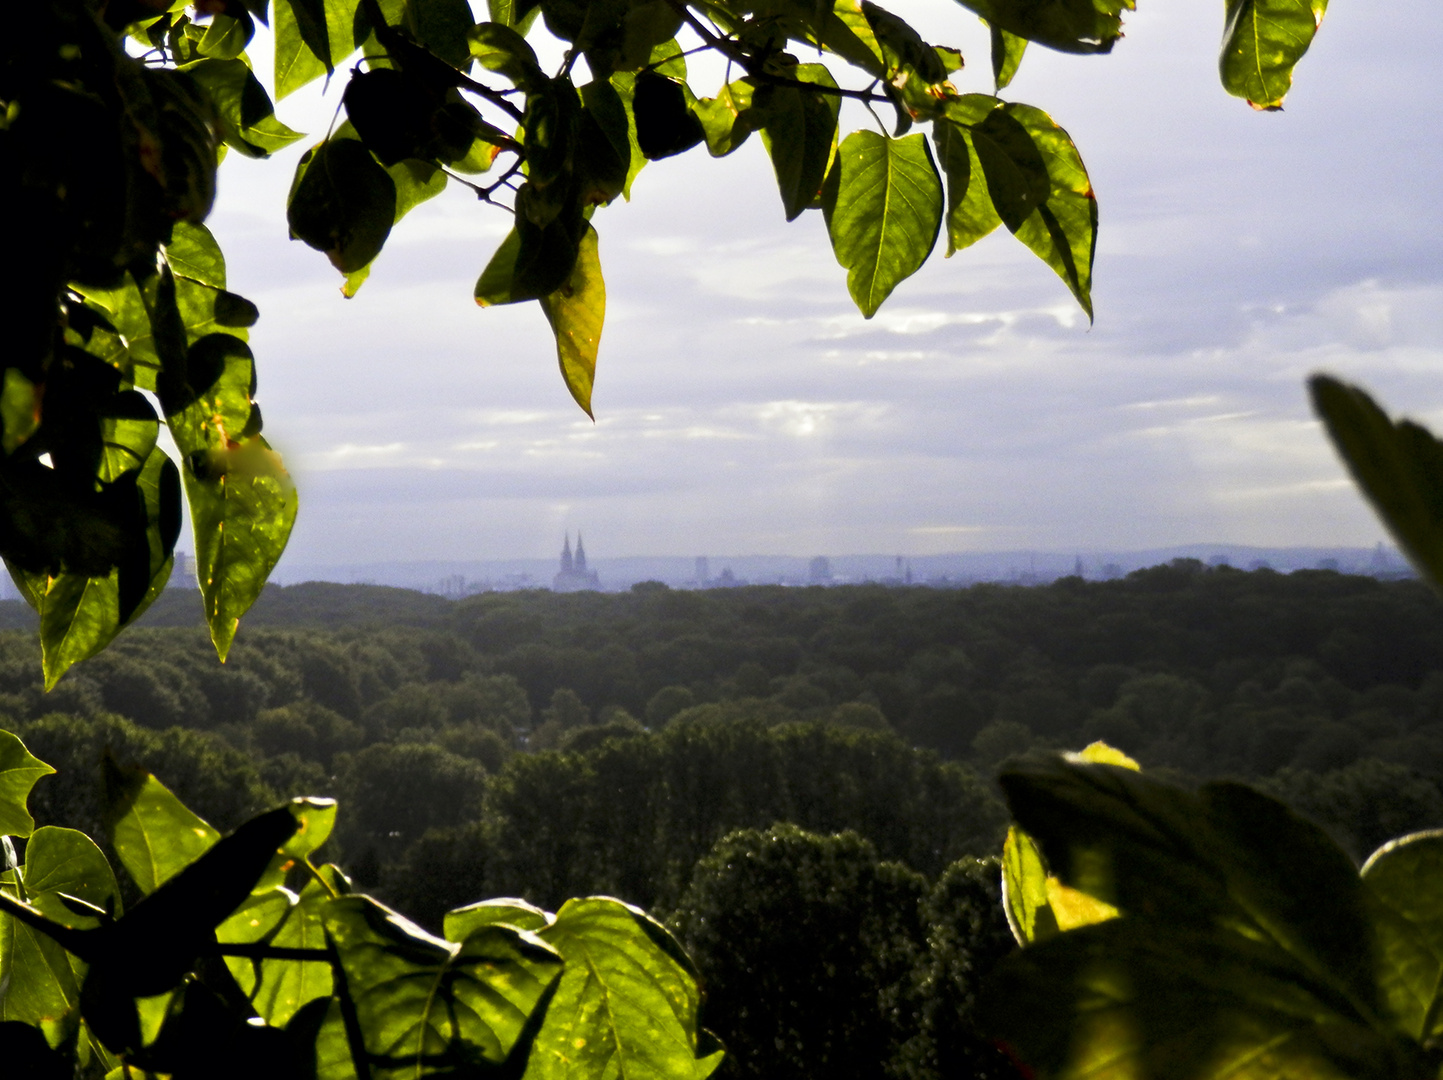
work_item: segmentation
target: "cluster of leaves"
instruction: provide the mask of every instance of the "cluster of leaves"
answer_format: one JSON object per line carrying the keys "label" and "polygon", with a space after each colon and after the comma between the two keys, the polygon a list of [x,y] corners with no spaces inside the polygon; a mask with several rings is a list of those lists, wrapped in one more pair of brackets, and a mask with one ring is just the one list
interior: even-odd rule
{"label": "cluster of leaves", "polygon": [[[455,180],[514,214],[514,226],[478,279],[474,295],[482,305],[538,300],[555,332],[560,369],[573,396],[588,413],[606,301],[593,210],[627,194],[642,165],[701,145],[723,157],[757,131],[773,163],[787,219],[820,207],[853,298],[869,318],[897,285],[925,262],[945,224],[948,255],[1004,224],[1061,276],[1088,314],[1098,208],[1073,142],[1043,111],[986,94],[960,94],[947,77],[963,63],[957,50],[929,45],[900,16],[858,0],[491,0],[490,20],[477,24],[466,0],[214,0],[189,8],[183,0],[43,0],[19,14],[0,55],[0,189],[28,269],[0,301],[12,338],[0,384],[0,553],[40,617],[47,683],[102,647],[164,587],[180,525],[182,480],[189,500],[205,609],[221,657],[284,547],[297,507],[285,468],[263,438],[247,336],[257,308],[227,289],[223,257],[204,225],[224,150],[261,158],[301,137],[282,123],[244,53],[260,22],[273,21],[278,99],[363,53],[342,95],[347,120],[301,158],[287,208],[292,235],[327,253],[354,295],[397,220]],[[1277,106],[1323,12],[1323,0],[1231,0],[1223,59],[1223,84],[1262,107]],[[1110,50],[1130,0],[968,0],[991,28],[996,91],[1010,82],[1028,42],[1077,53]],[[698,98],[687,81],[686,55],[700,51],[724,58],[729,76],[713,97]],[[896,129],[841,133],[840,103],[849,100],[895,108]],[[560,71],[548,75],[524,38],[538,16],[567,47]],[[802,62],[792,49],[835,60],[868,83],[847,88],[824,62]],[[162,417],[180,454],[179,467],[156,444]],[[916,121],[932,124],[931,139],[906,132]]]}
{"label": "cluster of leaves", "polygon": [[27,1077],[228,1077],[267,1075],[289,1080],[484,1075],[706,1077],[722,1058],[696,1025],[699,1000],[694,967],[664,929],[637,909],[603,897],[569,901],[554,915],[518,900],[479,902],[446,914],[444,939],[427,933],[370,897],[353,893],[341,869],[309,861],[334,827],[335,802],[301,798],[252,819],[223,838],[147,772],[107,768],[111,842],[140,899],[126,910],[116,875],[96,844],[82,832],[50,826],[37,829],[25,805],[32,785],[50,771],[12,734],[0,732],[0,827],[5,855],[0,900],[0,1059]]}
{"label": "cluster of leaves", "polygon": [[[292,234],[326,253],[354,295],[397,220],[453,178],[514,212],[514,226],[478,279],[474,297],[482,306],[539,300],[555,334],[561,371],[571,393],[588,414],[606,303],[593,211],[628,193],[643,165],[703,145],[714,158],[731,154],[757,131],[771,159],[787,220],[820,208],[851,295],[866,317],[927,260],[945,224],[948,256],[1004,225],[1060,275],[1089,316],[1098,204],[1072,139],[1041,110],[986,94],[961,94],[948,79],[964,62],[958,49],[928,44],[904,19],[868,0],[540,0],[490,0],[490,20],[469,27],[460,0],[412,0],[391,25],[381,0],[276,0],[277,94],[338,67],[355,47],[365,54],[343,93],[348,121],[307,154],[298,171],[288,210]],[[1224,86],[1262,108],[1277,108],[1324,12],[1322,0],[1241,0],[1230,5],[1222,68]],[[966,0],[990,27],[996,93],[1010,83],[1029,41],[1068,52],[1107,52],[1121,35],[1121,13],[1131,0],[1070,0],[1048,4],[1008,0]],[[687,55],[707,52],[726,61],[727,79],[712,96],[699,97],[688,82]],[[840,105],[846,100],[894,108],[896,124],[842,134]],[[548,75],[524,38],[538,16],[567,47],[560,71]],[[507,165],[485,184],[457,175],[485,173],[504,153]],[[472,76],[476,65],[510,84],[499,89]],[[827,59],[867,85],[843,86]],[[931,139],[907,132],[917,122],[932,124]],[[577,61],[584,58],[590,81],[577,85]]]}
{"label": "cluster of leaves", "polygon": [[[218,21],[202,35],[179,39],[173,67],[148,63],[127,54],[119,35],[134,14],[126,5],[51,0],[26,6],[0,47],[0,196],[8,209],[7,241],[25,258],[0,301],[8,341],[0,390],[0,551],[22,593],[39,612],[47,685],[52,685],[71,664],[98,651],[152,602],[169,577],[182,514],[182,480],[190,506],[201,586],[216,645],[223,658],[239,616],[257,595],[285,543],[296,509],[295,492],[278,458],[263,440],[247,331],[258,315],[254,304],[227,290],[224,259],[202,221],[212,205],[220,140],[243,145],[229,124],[233,112],[254,110],[257,84],[240,59],[224,59],[233,43]],[[259,154],[290,139],[271,122],[244,149]],[[157,444],[162,417],[180,457],[179,467]]]}
{"label": "cluster of leaves", "polygon": [[1434,1076],[1443,1062],[1438,1040],[1443,917],[1438,901],[1443,859],[1443,832],[1419,833],[1389,842],[1358,870],[1324,834],[1274,800],[1240,784],[1212,783],[1190,792],[1140,774],[1133,763],[1099,744],[1082,755],[1033,761],[1004,771],[1001,780],[1019,826],[1009,843],[1004,882],[1008,914],[1024,949],[1000,965],[984,1000],[985,1023],[1040,1077],[1168,1075],[1176,1078]]}

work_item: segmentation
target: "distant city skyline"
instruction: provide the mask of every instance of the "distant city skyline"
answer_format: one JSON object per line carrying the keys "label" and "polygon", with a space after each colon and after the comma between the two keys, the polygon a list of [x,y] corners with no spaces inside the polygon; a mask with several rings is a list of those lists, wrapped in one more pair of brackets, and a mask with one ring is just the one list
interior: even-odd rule
{"label": "distant city skyline", "polygon": [[1074,549],[956,553],[916,556],[870,554],[786,555],[617,556],[573,555],[568,533],[559,556],[548,559],[386,562],[359,564],[296,564],[273,579],[281,585],[314,580],[399,586],[456,597],[482,592],[545,588],[557,591],[619,591],[645,581],[658,581],[676,588],[713,588],[760,584],[796,586],[862,584],[957,586],[986,581],[1039,585],[1074,574],[1093,580],[1111,579],[1180,558],[1192,558],[1212,566],[1227,565],[1243,570],[1267,568],[1282,572],[1319,569],[1392,578],[1412,575],[1407,563],[1393,546],[1265,548],[1212,544],[1130,551]]}

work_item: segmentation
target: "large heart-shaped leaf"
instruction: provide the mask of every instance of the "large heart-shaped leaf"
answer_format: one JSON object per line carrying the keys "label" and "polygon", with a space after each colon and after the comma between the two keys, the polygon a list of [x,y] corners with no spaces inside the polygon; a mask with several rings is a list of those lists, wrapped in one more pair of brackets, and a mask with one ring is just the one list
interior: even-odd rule
{"label": "large heart-shaped leaf", "polygon": [[346,978],[341,993],[345,1007],[352,1010],[365,1046],[351,1049],[366,1058],[369,1074],[377,1080],[479,1070],[506,1061],[561,970],[562,961],[552,949],[528,933],[498,925],[480,928],[459,945],[435,938],[370,898],[357,896],[333,900],[325,907],[325,928]]}
{"label": "large heart-shaped leaf", "polygon": [[848,290],[866,318],[871,318],[896,286],[922,266],[934,246],[942,218],[943,199],[941,183],[925,137],[919,134],[896,139],[866,129],[849,135],[838,151],[835,198],[828,196],[825,205],[829,233],[838,262],[848,270]]}
{"label": "large heart-shaped leaf", "polygon": [[536,933],[559,952],[566,964],[557,992],[540,1031],[527,1072],[528,1080],[622,1077],[638,1080],[704,1079],[721,1063],[722,1051],[701,1045],[696,1022],[700,998],[695,972],[685,954],[664,929],[639,910],[610,898],[569,899],[557,914],[555,922]]}

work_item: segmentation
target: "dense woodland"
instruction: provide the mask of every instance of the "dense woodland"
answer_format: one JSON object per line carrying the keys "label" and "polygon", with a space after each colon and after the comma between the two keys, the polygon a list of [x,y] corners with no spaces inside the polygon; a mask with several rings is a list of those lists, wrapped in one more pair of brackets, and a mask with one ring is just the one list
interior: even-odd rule
{"label": "dense woodland", "polygon": [[[696,957],[709,993],[707,1021],[732,1048],[732,1076],[1006,1074],[1008,1066],[970,1033],[967,1016],[978,975],[1010,946],[995,905],[995,855],[1005,816],[989,775],[1006,756],[1104,739],[1178,779],[1230,776],[1253,780],[1321,822],[1359,859],[1391,835],[1443,823],[1443,604],[1421,584],[1311,571],[1283,575],[1180,562],[1097,584],[1070,577],[1045,587],[739,589],[690,592],[645,583],[624,594],[489,593],[458,601],[381,587],[316,584],[267,589],[222,667],[194,617],[194,596],[172,589],[137,629],[42,693],[33,632],[0,633],[0,721],[61,772],[40,782],[32,801],[38,820],[101,832],[101,752],[148,767],[219,828],[230,827],[286,794],[334,794],[344,805],[332,853],[364,884],[432,926],[446,909],[484,896],[518,895],[552,908],[568,895],[610,893],[668,918]],[[19,604],[4,604],[7,626],[26,622]]]}

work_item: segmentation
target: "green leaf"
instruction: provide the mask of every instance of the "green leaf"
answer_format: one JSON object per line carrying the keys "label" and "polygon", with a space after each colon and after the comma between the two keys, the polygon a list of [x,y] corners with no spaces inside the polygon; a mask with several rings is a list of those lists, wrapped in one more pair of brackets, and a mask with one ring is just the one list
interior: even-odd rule
{"label": "green leaf", "polygon": [[533,0],[487,0],[488,11],[491,20],[516,30],[522,36],[526,35],[540,12],[540,6]]}
{"label": "green leaf", "polygon": [[1424,1076],[1419,1046],[1401,1037],[1383,1014],[1371,938],[1377,907],[1344,854],[1318,829],[1273,800],[1239,784],[1213,783],[1188,792],[1116,765],[1094,763],[1109,756],[1090,747],[1092,760],[1037,759],[1004,771],[1001,781],[1018,824],[1030,833],[1063,883],[1119,907],[1122,917],[1047,937],[1002,963],[984,995],[982,1022],[1040,1076],[1133,1075],[1187,1078]]}
{"label": "green leaf", "polygon": [[628,72],[616,72],[605,82],[593,80],[580,88],[585,108],[610,141],[621,159],[630,161],[621,194],[629,201],[631,185],[647,161],[639,146],[632,106],[636,76]]}
{"label": "green leaf", "polygon": [[1365,1016],[1376,998],[1361,887],[1349,858],[1316,827],[1277,802],[1240,784],[1210,783],[1190,793],[1124,767],[1047,757],[1003,771],[1000,780],[1015,819],[1037,842],[1049,867],[1063,883],[1119,909],[1125,917],[1143,915],[1181,927],[1223,926],[1268,945],[1299,969],[1313,972]]}
{"label": "green leaf", "polygon": [[546,86],[549,81],[541,67],[534,51],[521,34],[501,21],[479,23],[468,32],[469,53],[486,69],[500,74],[525,93],[534,93]]}
{"label": "green leaf", "polygon": [[[6,988],[0,999],[0,1021],[17,1021],[37,1026],[57,1045],[76,1032],[80,983],[86,970],[83,962],[69,954],[50,937],[7,915],[0,914],[0,984]],[[81,930],[99,926],[99,919],[84,913],[78,901],[119,916],[122,905],[114,875],[98,847],[81,832],[55,827],[36,829],[26,845],[25,862],[20,874],[26,901],[52,921]]]}
{"label": "green leaf", "polygon": [[1038,108],[1006,102],[991,110],[971,131],[972,144],[986,180],[991,203],[1005,225],[1061,277],[1091,320],[1093,314],[1090,291],[1097,227],[1097,206],[1086,171],[1069,135]]}
{"label": "green leaf", "polygon": [[521,899],[499,898],[479,902],[448,912],[444,918],[444,934],[447,940],[460,943],[477,930],[491,925],[502,924],[533,932],[544,928],[554,922],[555,916]]}
{"label": "green leaf", "polygon": [[[326,865],[317,871],[326,884],[312,878],[297,897],[282,888],[258,894],[216,931],[220,941],[264,940],[279,948],[326,949],[324,913],[334,894],[343,895],[349,891],[349,884],[336,866]],[[334,990],[333,973],[329,962],[278,960],[271,959],[256,961],[228,957],[227,964],[258,1013],[274,1026],[282,1026],[310,1002],[331,996]]]}
{"label": "green leaf", "polygon": [[1443,1032],[1443,930],[1443,832],[1433,831],[1404,836],[1383,846],[1368,859],[1362,870],[1362,878],[1376,904],[1371,912],[1379,983],[1388,1011],[1408,1035],[1421,1043],[1433,1043]]}
{"label": "green leaf", "polygon": [[127,872],[143,894],[150,894],[213,847],[221,837],[217,831],[188,808],[154,776],[143,770],[121,770],[107,757],[106,774],[109,831],[116,853]]}
{"label": "green leaf", "polygon": [[969,124],[956,122],[950,114],[959,110],[949,107],[949,114],[935,119],[932,134],[942,171],[947,181],[948,203],[946,221],[948,242],[947,257],[990,234],[1002,222],[991,200]]}
{"label": "green leaf", "polygon": [[520,249],[520,234],[514,227],[503,240],[478,279],[474,291],[475,302],[482,307],[515,302],[512,295],[516,260]]}
{"label": "green leaf", "polygon": [[[80,571],[65,571],[53,577],[42,574],[20,574],[26,598],[35,605],[40,621],[40,638],[46,690],[52,688],[68,668],[102,650],[124,626],[138,618],[162,591],[172,569],[172,553],[179,527],[179,487],[175,466],[161,449],[152,447],[143,465],[110,481],[96,480],[124,511],[125,539],[123,557],[107,574],[90,576]],[[113,439],[132,439],[145,434],[143,430],[124,431],[112,424],[107,431]]]}
{"label": "green leaf", "polygon": [[1426,428],[1410,420],[1392,421],[1362,389],[1323,375],[1315,375],[1308,382],[1314,407],[1354,479],[1415,567],[1438,589],[1443,590],[1443,446]]}
{"label": "green leaf", "polygon": [[179,70],[187,72],[205,88],[216,110],[221,136],[225,143],[248,157],[263,158],[304,137],[276,119],[271,99],[243,59],[203,59],[182,66]]}
{"label": "green leaf", "polygon": [[957,0],[964,6],[981,15],[986,22],[1009,33],[1063,52],[1080,53],[1109,53],[1117,39],[1122,36],[1121,13],[1135,9],[1134,0],[1033,0],[1027,3],[1016,0]]}
{"label": "green leaf", "polygon": [[433,54],[453,67],[463,71],[470,69],[471,61],[468,45],[468,35],[475,21],[467,0],[428,0],[428,3],[407,5],[417,40]]}
{"label": "green leaf", "polygon": [[254,24],[247,18],[235,18],[225,14],[215,14],[198,45],[199,52],[205,56],[223,59],[233,59],[241,56],[254,33]]}
{"label": "green leaf", "polygon": [[1058,935],[1010,955],[990,976],[979,1004],[978,1023],[1038,1077],[1166,1077],[1170,1080],[1276,1080],[1293,1077],[1324,1080],[1432,1075],[1420,1048],[1369,1023],[1369,1015],[1353,1009],[1318,972],[1297,964],[1273,944],[1226,928],[1160,919],[1122,918]]}
{"label": "green leaf", "polygon": [[171,1003],[165,1000],[214,945],[215,929],[243,905],[277,849],[292,836],[298,824],[290,807],[282,807],[251,819],[143,898],[124,918],[92,930],[78,932],[65,946],[90,964],[79,997],[84,1017],[102,1043],[114,1053],[133,1053],[154,1040],[153,1029],[163,1019]]}
{"label": "green leaf", "polygon": [[499,925],[481,927],[458,946],[434,937],[369,898],[360,896],[336,899],[326,906],[325,927],[345,976],[343,995],[353,1009],[365,1047],[352,1049],[366,1054],[374,1080],[485,1068],[505,1062],[524,1034],[527,1023],[561,970],[561,962],[553,950],[528,933]]}
{"label": "green leaf", "polygon": [[599,345],[605,313],[606,294],[599,256],[597,231],[588,224],[579,247],[579,253],[569,279],[558,291],[540,298],[541,305],[556,339],[559,366],[568,390],[588,416],[592,416],[591,401]]}
{"label": "green leaf", "polygon": [[920,268],[933,248],[942,219],[942,187],[925,138],[919,134],[892,140],[874,131],[862,130],[849,135],[840,148],[835,168],[840,172],[835,202],[827,205],[828,230],[838,262],[848,270],[848,290],[866,318],[871,318],[896,285]]}
{"label": "green leaf", "polygon": [[222,661],[226,657],[240,618],[261,593],[270,573],[282,555],[295,521],[298,503],[295,487],[279,456],[260,435],[250,435],[222,448],[210,449],[187,460],[183,474],[194,530],[197,572],[212,640]]}
{"label": "green leaf", "polygon": [[1014,825],[1009,829],[1004,843],[1002,861],[1002,893],[1003,907],[1011,930],[1018,943],[1025,945],[1050,937],[1058,932],[1057,921],[1048,902],[1048,873],[1040,852],[1032,838]]}
{"label": "green leaf", "polygon": [[750,114],[755,86],[750,79],[743,78],[722,86],[715,98],[700,99],[693,108],[702,125],[709,152],[714,157],[726,156],[742,145],[755,128]]}
{"label": "green leaf", "polygon": [[1327,0],[1227,0],[1226,25],[1220,60],[1220,73],[1224,88],[1232,95],[1243,98],[1257,110],[1278,110],[1291,86],[1293,69],[1307,51],[1326,12]]}
{"label": "green leaf", "polygon": [[224,290],[227,284],[225,260],[222,252],[213,235],[202,223],[177,222],[173,228],[171,239],[164,247],[166,260],[176,277],[188,279],[216,290]]}
{"label": "green leaf", "polygon": [[606,897],[567,900],[551,925],[536,934],[557,950],[565,962],[560,984],[536,1041],[527,1072],[528,1080],[560,1080],[581,1075],[596,1077],[619,1076],[639,1080],[674,1080],[685,1076],[703,1080],[721,1063],[721,1050],[698,1056],[697,1012],[700,1000],[694,969],[666,930],[638,909]]}
{"label": "green leaf", "polygon": [[255,892],[260,893],[282,885],[288,872],[298,863],[304,862],[325,843],[333,831],[337,813],[337,802],[332,798],[298,797],[291,800],[290,807],[298,822],[296,833],[278,853],[257,886]]}
{"label": "green leaf", "polygon": [[275,42],[275,88],[278,101],[318,77],[331,74],[358,48],[354,28],[359,0],[276,0],[273,18]]}
{"label": "green leaf", "polygon": [[1028,42],[1025,38],[1019,37],[997,26],[990,26],[991,44],[991,60],[994,76],[995,91],[999,92],[1010,84],[1020,65]]}
{"label": "green leaf", "polygon": [[34,821],[27,808],[29,796],[36,782],[42,777],[56,772],[53,768],[30,754],[19,737],[7,731],[0,731],[0,835],[28,837],[34,828]]}
{"label": "green leaf", "polygon": [[[763,142],[772,160],[787,220],[791,221],[816,203],[836,150],[837,122],[840,100],[837,96],[794,87],[766,85],[757,89],[753,96],[753,107],[761,114]],[[822,65],[809,64],[796,66],[794,77],[801,81],[836,87],[830,73]]]}
{"label": "green leaf", "polygon": [[295,488],[279,457],[259,433],[259,411],[252,402],[254,363],[248,345],[231,334],[209,334],[190,345],[181,377],[173,364],[162,374],[158,388],[168,427],[184,462],[183,476],[194,530],[198,576],[212,640],[224,660],[240,618],[259,594],[285,547],[298,508]]}
{"label": "green leaf", "polygon": [[287,216],[292,235],[326,254],[336,269],[348,275],[370,263],[382,249],[396,217],[397,195],[395,181],[356,139],[333,138],[311,149],[300,161],[289,198]]}

